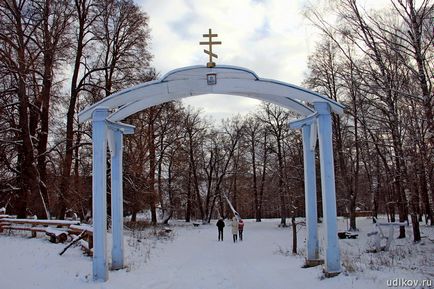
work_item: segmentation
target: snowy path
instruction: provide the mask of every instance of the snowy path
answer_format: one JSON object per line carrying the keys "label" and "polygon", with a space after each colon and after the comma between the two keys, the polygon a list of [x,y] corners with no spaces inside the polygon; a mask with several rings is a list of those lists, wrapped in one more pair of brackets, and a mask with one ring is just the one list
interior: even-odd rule
{"label": "snowy path", "polygon": [[241,242],[233,243],[229,228],[226,228],[225,241],[217,242],[217,231],[214,225],[186,229],[187,233],[177,237],[176,242],[179,246],[169,246],[156,258],[160,259],[157,266],[157,271],[167,271],[165,264],[169,264],[172,269],[167,276],[163,276],[167,281],[154,288],[202,288],[207,285],[207,288],[279,288],[279,284],[274,281],[282,279],[282,275],[286,275],[290,271],[300,267],[302,260],[298,258],[297,262],[290,262],[289,258],[276,254],[280,246],[284,246],[285,238],[288,242],[287,230],[276,230],[281,237],[278,241],[275,234],[271,235],[262,230],[257,230],[249,232],[246,227],[245,240]]}
{"label": "snowy path", "polygon": [[[134,289],[138,288],[157,289],[256,289],[317,288],[386,288],[386,282],[380,278],[381,272],[363,275],[359,274],[341,275],[334,278],[322,280],[321,267],[302,269],[303,258],[299,256],[285,256],[285,251],[290,250],[291,238],[290,230],[277,228],[276,220],[257,223],[248,220],[245,229],[245,241],[233,244],[230,232],[230,226],[226,225],[224,242],[217,242],[217,230],[214,224],[197,226],[173,226],[175,237],[171,240],[159,241],[155,239],[142,239],[139,243],[136,238],[126,238],[127,262],[129,268],[121,271],[111,272],[108,283],[95,283],[91,281],[91,259],[83,256],[78,248],[71,248],[63,257],[57,254],[64,246],[50,243],[45,239],[29,239],[24,237],[0,235],[0,288],[15,289],[68,289],[95,288],[106,289],[123,288]],[[299,248],[303,247],[303,237],[299,237]]]}

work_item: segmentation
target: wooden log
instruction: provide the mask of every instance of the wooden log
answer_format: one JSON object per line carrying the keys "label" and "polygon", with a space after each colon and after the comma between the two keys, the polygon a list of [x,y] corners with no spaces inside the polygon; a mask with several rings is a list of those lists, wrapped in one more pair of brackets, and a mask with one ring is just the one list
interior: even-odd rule
{"label": "wooden log", "polygon": [[79,232],[86,231],[91,234],[93,234],[93,227],[89,225],[70,225],[69,227],[69,231],[74,232]]}
{"label": "wooden log", "polygon": [[[68,233],[71,235],[75,235],[79,234],[81,242],[83,245],[85,241],[86,242],[86,246],[85,247],[81,246],[89,256],[93,256],[93,227],[88,225],[70,225],[68,229]],[[76,240],[76,238],[73,239]]]}
{"label": "wooden log", "polygon": [[3,228],[6,226],[12,225],[9,223],[1,221],[1,218],[0,220],[0,233],[3,232]]}
{"label": "wooden log", "polygon": [[30,219],[19,219],[5,218],[0,221],[16,224],[21,224],[38,225],[55,226],[64,227],[68,227],[72,225],[79,225],[80,223],[79,221],[75,221],[55,220],[50,220]]}
{"label": "wooden log", "polygon": [[87,234],[87,239],[89,246],[89,256],[92,256],[93,254],[93,234]]}
{"label": "wooden log", "polygon": [[82,239],[81,241],[80,239],[80,243],[82,248],[88,256],[93,256],[93,249],[88,241],[86,241]]}
{"label": "wooden log", "polygon": [[84,240],[80,240],[80,243],[83,249],[87,252],[88,252],[90,251],[89,244],[88,242]]}
{"label": "wooden log", "polygon": [[79,234],[81,235],[76,236],[71,243],[62,250],[63,251],[58,254],[61,255],[69,248],[74,244],[83,239],[86,235],[86,231],[83,231]]}
{"label": "wooden log", "polygon": [[[37,236],[36,231],[31,231],[31,236],[32,238],[36,238]],[[34,225],[33,223],[31,227],[36,227],[35,223]]]}
{"label": "wooden log", "polygon": [[55,243],[62,243],[66,241],[67,239],[67,232],[65,231],[55,229],[51,228],[47,228],[46,231],[46,235],[50,237],[50,242]]}
{"label": "wooden log", "polygon": [[25,227],[13,226],[7,225],[9,226],[3,226],[2,228],[5,230],[20,230],[25,231],[42,232],[46,232],[46,229],[48,228],[42,227]]}
{"label": "wooden log", "polygon": [[338,232],[338,238],[341,239],[345,239],[346,237],[346,232],[342,231],[340,232]]}

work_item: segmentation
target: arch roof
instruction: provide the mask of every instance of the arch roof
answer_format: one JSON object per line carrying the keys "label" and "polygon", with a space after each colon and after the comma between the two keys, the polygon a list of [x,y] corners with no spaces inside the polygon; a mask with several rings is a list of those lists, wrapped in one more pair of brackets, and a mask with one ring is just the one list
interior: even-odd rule
{"label": "arch roof", "polygon": [[[288,83],[258,77],[253,71],[241,67],[221,65],[211,68],[204,66],[191,66],[170,71],[160,79],[140,84],[117,92],[82,110],[79,114],[79,122],[82,123],[90,119],[94,110],[99,107],[104,107],[112,110],[107,120],[114,121],[120,121],[135,113],[150,107],[167,102],[197,95],[212,94],[224,94],[248,97],[273,103],[291,110],[303,116],[311,115],[315,111],[308,105],[317,102],[328,102],[332,112],[343,114],[343,105],[317,93]],[[216,80],[215,84],[209,84],[207,79],[214,76]]]}

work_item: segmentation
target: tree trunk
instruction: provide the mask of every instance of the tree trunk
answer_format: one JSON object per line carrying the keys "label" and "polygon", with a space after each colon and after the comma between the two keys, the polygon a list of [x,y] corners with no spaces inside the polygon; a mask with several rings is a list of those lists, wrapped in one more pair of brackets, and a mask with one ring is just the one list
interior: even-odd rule
{"label": "tree trunk", "polygon": [[278,186],[280,201],[280,210],[281,220],[280,224],[283,228],[287,226],[286,219],[286,205],[284,191],[284,186],[283,176],[284,178],[283,158],[280,135],[277,139],[277,143],[278,153],[277,158],[278,156],[279,173],[279,177]]}
{"label": "tree trunk", "polygon": [[292,254],[296,255],[297,253],[297,231],[295,219],[295,216],[292,216],[292,232],[293,236],[292,248]]}
{"label": "tree trunk", "polygon": [[190,136],[190,140],[189,155],[190,153],[189,159],[191,166],[193,178],[193,190],[195,191],[197,204],[200,214],[201,220],[205,220],[205,215],[202,203],[202,199],[200,193],[198,176],[197,175],[197,171],[195,159],[194,160],[193,141],[191,134]]}
{"label": "tree trunk", "polygon": [[261,221],[260,217],[259,208],[259,200],[257,184],[256,160],[256,142],[253,132],[250,138],[251,144],[250,150],[251,148],[252,166],[252,174],[253,188],[254,198],[255,214],[256,222],[260,222]]}
{"label": "tree trunk", "polygon": [[424,112],[427,124],[428,133],[429,137],[430,147],[434,149],[434,125],[433,106],[432,101],[433,97],[430,93],[430,91],[425,71],[425,58],[422,51],[422,43],[423,19],[420,19],[422,15],[418,15],[414,5],[414,0],[407,0],[408,5],[409,9],[409,15],[411,24],[410,27],[411,31],[408,32],[413,44],[413,48],[414,58],[416,62],[418,70],[418,75],[419,85],[422,92],[423,100],[423,104]]}
{"label": "tree trunk", "polygon": [[173,197],[172,178],[173,178],[172,174],[173,158],[172,160],[173,154],[170,158],[168,168],[168,188],[167,190],[169,198],[169,203],[168,207],[166,204],[166,213],[162,222],[164,224],[168,224],[169,220],[172,218],[174,207],[173,201]]}
{"label": "tree trunk", "polygon": [[136,222],[137,220],[137,211],[135,210],[133,210],[131,218],[131,222]]}
{"label": "tree trunk", "polygon": [[186,222],[190,222],[191,218],[191,206],[192,208],[191,199],[192,194],[191,191],[191,164],[189,164],[188,176],[187,183],[187,202],[186,207],[185,220]]}
{"label": "tree trunk", "polygon": [[17,50],[18,66],[17,68],[18,80],[17,94],[19,102],[18,110],[19,116],[20,137],[22,142],[18,152],[20,156],[18,159],[20,161],[19,165],[20,171],[19,179],[20,185],[20,200],[17,207],[18,218],[25,218],[29,195],[35,197],[40,197],[39,180],[39,174],[35,164],[34,147],[30,130],[29,115],[29,101],[26,86],[26,78],[28,71],[26,57],[26,43],[21,18],[22,16],[20,8],[14,0],[12,6],[13,12],[14,12],[17,41]]}
{"label": "tree trunk", "polygon": [[268,162],[267,140],[267,133],[268,132],[264,131],[264,135],[263,152],[264,150],[263,159],[263,163],[261,175],[261,180],[259,194],[259,207],[258,211],[259,221],[260,222],[262,218],[263,196],[264,194],[267,171],[266,170]]}
{"label": "tree trunk", "polygon": [[40,183],[41,199],[47,219],[50,219],[50,207],[47,186],[47,170],[46,165],[48,136],[49,130],[49,115],[52,81],[52,77],[55,55],[57,51],[57,44],[60,39],[52,39],[49,24],[49,19],[51,12],[51,1],[45,1],[43,26],[44,44],[44,53],[43,62],[44,66],[43,75],[43,80],[41,94],[41,99],[40,130],[38,134],[38,138],[39,140],[37,149],[38,153],[38,169],[40,176]]}
{"label": "tree trunk", "polygon": [[78,80],[80,73],[81,60],[83,55],[83,51],[86,44],[85,39],[86,29],[88,29],[87,21],[89,9],[87,0],[76,0],[75,2],[78,13],[77,18],[78,23],[77,34],[77,44],[71,83],[70,92],[70,96],[66,120],[66,138],[63,164],[62,167],[62,177],[59,190],[59,207],[57,215],[58,219],[64,219],[67,207],[67,199],[69,198],[70,182],[73,153],[74,129],[74,117],[79,93]]}
{"label": "tree trunk", "polygon": [[149,170],[148,185],[150,196],[151,221],[151,224],[155,226],[157,223],[156,200],[155,183],[156,156],[155,140],[154,125],[154,108],[150,108],[149,111],[148,134],[149,156]]}

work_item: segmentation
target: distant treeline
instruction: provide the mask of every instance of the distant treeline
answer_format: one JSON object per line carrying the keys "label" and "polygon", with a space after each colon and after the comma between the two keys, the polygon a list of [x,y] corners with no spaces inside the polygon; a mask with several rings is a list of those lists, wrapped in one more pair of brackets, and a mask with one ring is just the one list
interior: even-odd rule
{"label": "distant treeline", "polygon": [[[132,1],[124,0],[26,1],[7,0],[0,3],[0,206],[21,217],[29,215],[63,218],[71,211],[84,218],[91,212],[91,152],[90,125],[78,125],[76,113],[84,107],[120,89],[157,78],[155,71],[150,65],[148,16]],[[433,55],[433,3],[426,1],[396,0],[382,11],[363,9],[356,0],[330,1],[326,15],[316,7],[307,8],[306,17],[318,28],[322,35],[308,61],[309,70],[303,85],[346,105],[346,115],[333,117],[333,130],[338,214],[350,216],[350,229],[356,229],[356,210],[372,211],[373,215],[387,213],[391,221],[412,219],[414,240],[420,240],[419,221],[432,222],[434,197]],[[280,217],[284,226],[287,217],[304,215],[303,153],[300,132],[288,130],[287,122],[296,115],[265,102],[247,116],[234,117],[218,124],[209,121],[200,113],[175,101],[144,110],[125,120],[136,126],[136,134],[125,137],[124,160],[124,212],[134,220],[139,212],[150,210],[152,223],[157,223],[157,212],[161,212],[164,223],[171,218],[208,221],[213,217],[229,215],[229,210],[224,198],[228,197],[243,217],[253,217],[258,221],[266,217]],[[318,207],[321,215],[320,182],[318,178]]]}

